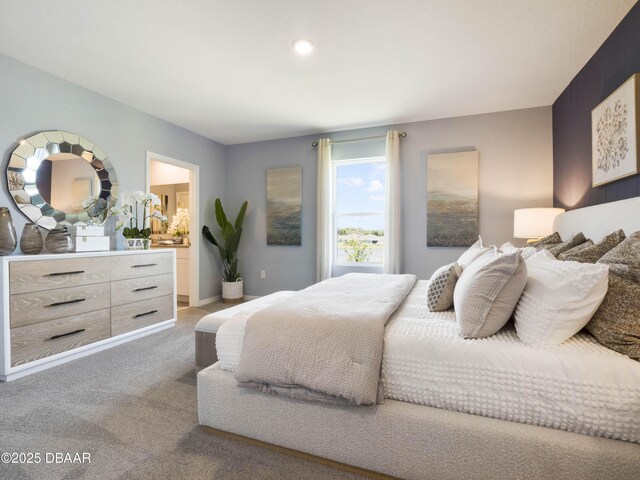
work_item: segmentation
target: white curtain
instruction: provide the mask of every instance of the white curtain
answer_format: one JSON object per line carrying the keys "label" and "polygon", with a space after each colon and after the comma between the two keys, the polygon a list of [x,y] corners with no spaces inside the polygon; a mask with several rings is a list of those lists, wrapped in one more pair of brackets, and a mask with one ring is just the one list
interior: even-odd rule
{"label": "white curtain", "polygon": [[331,240],[333,236],[331,232],[331,144],[329,138],[319,139],[318,146],[318,175],[317,198],[317,279],[318,282],[331,277]]}
{"label": "white curtain", "polygon": [[400,177],[400,160],[399,147],[400,139],[398,130],[391,130],[387,132],[386,145],[387,187],[385,213],[384,272],[393,274],[401,273],[401,235],[400,224],[401,216]]}

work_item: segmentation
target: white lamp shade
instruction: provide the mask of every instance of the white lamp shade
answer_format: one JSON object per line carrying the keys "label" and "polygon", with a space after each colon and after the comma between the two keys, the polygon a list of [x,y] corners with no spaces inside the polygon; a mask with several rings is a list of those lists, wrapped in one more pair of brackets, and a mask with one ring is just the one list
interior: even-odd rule
{"label": "white lamp shade", "polygon": [[514,211],[514,238],[527,238],[527,239],[544,237],[553,233],[553,223],[556,216],[566,211],[561,208],[529,208],[525,209],[519,209]]}

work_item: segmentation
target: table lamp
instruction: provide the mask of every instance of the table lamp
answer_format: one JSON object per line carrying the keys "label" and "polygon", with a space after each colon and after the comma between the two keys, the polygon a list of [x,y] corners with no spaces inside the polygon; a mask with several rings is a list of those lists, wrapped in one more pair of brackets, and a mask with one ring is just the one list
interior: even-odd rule
{"label": "table lamp", "polygon": [[565,211],[563,208],[527,208],[523,209],[518,209],[514,211],[514,238],[523,238],[528,239],[528,244],[538,240],[553,233],[553,223],[556,216]]}

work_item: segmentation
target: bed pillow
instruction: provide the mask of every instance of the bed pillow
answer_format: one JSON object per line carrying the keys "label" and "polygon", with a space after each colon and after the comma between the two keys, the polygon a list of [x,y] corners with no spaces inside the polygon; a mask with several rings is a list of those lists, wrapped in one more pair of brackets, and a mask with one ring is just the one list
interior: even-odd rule
{"label": "bed pillow", "polygon": [[[555,257],[559,259],[564,261],[566,256],[571,256],[576,254],[581,251],[589,248],[590,247],[594,246],[594,242],[590,239],[588,239],[583,243],[578,245],[570,249],[560,253]],[[581,263],[589,263],[589,262],[583,262]],[[590,262],[591,264],[596,262]]]}
{"label": "bed pillow", "polygon": [[490,248],[483,246],[482,238],[479,236],[477,241],[462,254],[457,261],[457,263],[460,267],[463,270],[468,267],[471,263],[490,250]]}
{"label": "bed pillow", "polygon": [[602,264],[585,264],[576,262],[556,260],[548,251],[542,250],[526,260],[528,273],[528,278],[522,295],[515,309],[515,327],[518,336],[524,343],[552,345],[561,344],[582,329],[590,320],[602,302],[607,291],[609,266]]}
{"label": "bed pillow", "polygon": [[561,244],[562,240],[558,232],[555,232],[547,236],[534,242],[528,244],[528,246],[533,247],[539,249],[544,246],[550,245],[554,245]]}
{"label": "bed pillow", "polygon": [[432,275],[427,288],[427,302],[429,310],[434,312],[447,310],[453,306],[453,297],[454,289],[461,272],[459,265],[455,261],[454,263],[441,267]]}
{"label": "bed pillow", "polygon": [[586,330],[594,336],[598,342],[610,349],[628,356],[633,359],[640,361],[640,284],[626,280],[614,274],[610,274],[608,292],[599,308],[586,326]]}
{"label": "bed pillow", "polygon": [[625,240],[600,259],[598,263],[608,264],[610,269],[609,278],[609,288],[604,300],[586,328],[600,343],[609,348],[636,360],[640,360],[640,268],[638,264],[640,260],[640,232],[634,234]]}
{"label": "bed pillow", "polygon": [[542,248],[547,250],[555,257],[564,252],[572,249],[587,242],[586,236],[581,232],[572,237],[571,239],[563,242],[557,245],[551,246],[543,246]]}
{"label": "bed pillow", "polygon": [[610,272],[635,283],[640,283],[640,232],[636,232],[622,242],[599,259],[598,263],[606,264],[610,265]]}
{"label": "bed pillow", "polygon": [[537,252],[536,248],[528,246],[520,248],[516,247],[510,242],[506,242],[500,246],[500,251],[504,253],[508,253],[519,252],[524,259],[525,259]]}
{"label": "bed pillow", "polygon": [[619,230],[606,236],[602,241],[597,244],[589,246],[583,243],[583,246],[579,246],[558,255],[558,259],[565,260],[575,261],[583,263],[595,263],[603,256],[622,242],[626,237],[623,230]]}
{"label": "bed pillow", "polygon": [[510,318],[521,294],[527,280],[527,268],[524,260],[518,252],[508,253],[499,252],[495,247],[471,264],[467,269],[463,270],[454,291],[454,304],[458,334],[465,338],[482,338],[492,335],[500,330]]}

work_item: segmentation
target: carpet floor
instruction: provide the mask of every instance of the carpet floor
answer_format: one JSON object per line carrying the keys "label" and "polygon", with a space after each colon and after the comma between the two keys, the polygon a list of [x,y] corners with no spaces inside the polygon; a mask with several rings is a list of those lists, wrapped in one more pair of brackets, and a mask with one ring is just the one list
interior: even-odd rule
{"label": "carpet floor", "polygon": [[[176,327],[7,383],[0,383],[0,453],[40,453],[40,464],[0,464],[0,479],[232,479],[359,479],[363,477],[206,433],[198,427],[195,371],[194,366],[194,324],[206,313],[222,308],[220,303],[206,307],[181,309]],[[57,452],[63,454],[90,453],[90,463],[46,463]]]}

